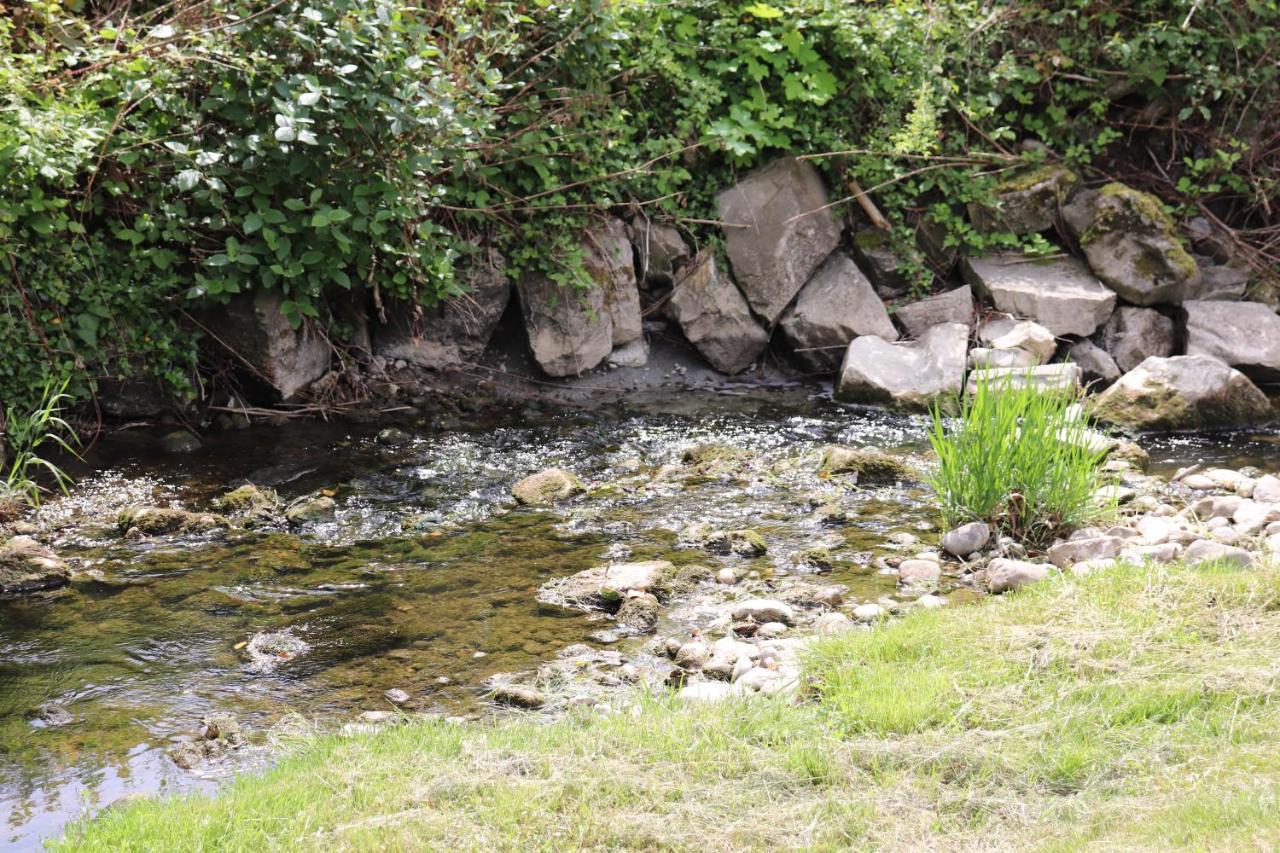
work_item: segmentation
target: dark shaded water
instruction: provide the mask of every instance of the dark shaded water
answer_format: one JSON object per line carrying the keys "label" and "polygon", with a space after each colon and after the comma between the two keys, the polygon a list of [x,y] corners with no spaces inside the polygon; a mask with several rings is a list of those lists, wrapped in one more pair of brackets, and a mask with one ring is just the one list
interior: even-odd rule
{"label": "dark shaded water", "polygon": [[[232,761],[189,772],[177,768],[164,753],[175,738],[187,737],[210,710],[233,711],[258,738],[292,713],[329,728],[364,710],[392,710],[382,693],[391,686],[409,691],[422,711],[469,714],[485,709],[480,682],[489,674],[532,666],[602,627],[589,617],[536,604],[539,584],[622,555],[741,566],[764,573],[801,571],[795,556],[818,544],[849,556],[864,555],[892,531],[927,529],[930,515],[921,490],[852,490],[816,476],[817,450],[825,443],[873,444],[910,453],[923,448],[920,421],[835,406],[794,394],[790,397],[679,399],[664,413],[509,419],[430,428],[405,425],[411,441],[392,448],[376,440],[373,429],[307,424],[218,435],[190,456],[158,456],[153,435],[125,433],[95,447],[74,497],[46,507],[43,520],[61,526],[53,541],[82,575],[70,588],[43,600],[0,603],[0,846],[31,848],[73,819],[126,795],[206,787],[229,772],[267,759],[267,748],[241,750]],[[338,502],[337,520],[299,529],[280,527],[216,536],[125,541],[109,526],[116,510],[136,502],[172,503],[202,510],[210,499],[243,480],[274,487],[287,498],[322,490]],[[1217,436],[1151,444],[1157,466],[1197,460],[1276,467],[1280,450],[1269,437]],[[512,508],[508,489],[520,477],[553,464],[570,469],[587,481],[592,493],[549,512]],[[716,558],[677,546],[677,532],[694,521],[760,530],[771,547],[762,559]],[[749,450],[756,462],[730,476],[667,479],[661,466],[678,463],[684,450],[707,442]],[[308,652],[263,674],[245,664],[243,645],[258,632],[286,629],[309,644]],[[891,593],[894,584],[851,561],[830,579],[848,585],[859,599]],[[812,504],[832,498],[850,508],[850,524],[833,531],[812,521]],[[50,700],[64,705],[74,718],[67,726],[44,727],[30,712]]]}

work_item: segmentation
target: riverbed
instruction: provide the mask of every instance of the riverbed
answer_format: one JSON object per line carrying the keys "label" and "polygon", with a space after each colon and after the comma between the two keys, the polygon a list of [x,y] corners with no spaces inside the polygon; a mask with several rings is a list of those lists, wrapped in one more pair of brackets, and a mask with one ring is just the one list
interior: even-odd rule
{"label": "riverbed", "polygon": [[[72,497],[48,503],[34,519],[77,574],[71,586],[40,598],[0,603],[0,847],[30,849],[74,819],[129,796],[211,788],[234,773],[262,765],[291,733],[339,729],[369,711],[470,717],[504,712],[489,699],[487,677],[536,667],[576,643],[640,658],[648,638],[614,636],[600,617],[537,603],[543,583],[608,561],[653,559],[731,569],[743,577],[814,576],[847,589],[846,601],[886,600],[897,595],[894,579],[876,571],[875,558],[894,534],[937,537],[925,484],[859,485],[820,475],[817,462],[825,445],[876,446],[927,467],[924,420],[832,404],[818,387],[764,393],[685,395],[640,411],[622,407],[586,414],[521,409],[376,425],[300,423],[210,434],[197,450],[163,453],[154,431],[124,431],[102,438],[87,454]],[[334,517],[295,525],[274,519],[247,530],[125,539],[114,524],[119,509],[140,503],[206,509],[214,498],[245,482],[276,490],[285,500],[320,494],[336,501]],[[1195,461],[1280,470],[1277,435],[1249,433],[1145,441],[1156,471]],[[168,753],[214,712],[232,713],[248,735],[247,746],[189,770],[177,766]],[[586,483],[586,494],[552,507],[520,507],[509,497],[513,482],[547,466],[570,470]],[[709,555],[681,540],[681,532],[696,524],[756,530],[769,545],[764,555]],[[253,665],[244,650],[255,635],[283,632],[305,642],[306,652],[268,668]],[[741,457],[728,468],[688,471],[689,450],[706,446],[733,448]],[[52,725],[34,712],[50,702],[68,711],[71,720]],[[657,635],[682,631],[676,608],[663,616]],[[840,523],[822,519],[814,508],[836,503],[845,509]],[[385,696],[402,689],[412,701],[393,705]],[[831,557],[818,565],[807,557],[816,547]],[[972,591],[944,587],[959,602]]]}

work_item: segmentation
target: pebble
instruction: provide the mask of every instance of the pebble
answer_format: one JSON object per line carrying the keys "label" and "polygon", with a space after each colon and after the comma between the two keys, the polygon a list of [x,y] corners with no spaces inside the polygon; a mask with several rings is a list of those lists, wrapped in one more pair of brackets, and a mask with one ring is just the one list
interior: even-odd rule
{"label": "pebble", "polygon": [[997,557],[989,565],[987,571],[987,582],[989,591],[995,594],[1017,590],[1030,583],[1042,580],[1048,577],[1050,567],[1046,565]]}
{"label": "pebble", "polygon": [[409,702],[411,698],[410,694],[405,690],[398,688],[390,688],[384,692],[384,697],[393,704],[398,705],[403,705]]}
{"label": "pebble", "polygon": [[724,700],[735,694],[735,686],[729,683],[720,681],[694,682],[683,687],[677,697],[685,701],[704,702],[712,702]]}
{"label": "pebble", "polygon": [[750,620],[758,623],[779,622],[790,625],[795,623],[795,614],[793,609],[788,605],[778,600],[757,598],[741,601],[734,604],[732,614],[733,621],[743,621]]}
{"label": "pebble", "polygon": [[716,579],[718,583],[725,585],[734,585],[738,582],[738,578],[735,572],[729,568],[723,568],[717,572]]}
{"label": "pebble", "polygon": [[1182,478],[1181,483],[1191,490],[1210,490],[1218,487],[1215,481],[1203,474],[1192,474]]}
{"label": "pebble", "polygon": [[822,636],[834,636],[845,632],[853,628],[853,622],[845,614],[835,611],[824,614],[815,620],[814,627],[815,632]]}
{"label": "pebble", "polygon": [[858,621],[866,623],[876,621],[885,617],[888,611],[883,607],[876,603],[867,603],[855,607],[852,612],[853,618]]}
{"label": "pebble", "polygon": [[1196,540],[1186,549],[1185,556],[1188,563],[1194,564],[1203,562],[1218,561],[1229,562],[1241,567],[1249,566],[1253,561],[1253,555],[1241,548],[1207,540]]}
{"label": "pebble", "polygon": [[990,529],[988,525],[982,522],[972,522],[953,529],[944,535],[941,542],[942,549],[951,555],[962,558],[982,550],[990,540]]}

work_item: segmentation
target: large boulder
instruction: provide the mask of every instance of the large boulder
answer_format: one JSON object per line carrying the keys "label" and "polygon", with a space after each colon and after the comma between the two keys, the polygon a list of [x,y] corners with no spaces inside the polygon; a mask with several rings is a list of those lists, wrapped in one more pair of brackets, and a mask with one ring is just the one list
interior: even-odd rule
{"label": "large boulder", "polygon": [[211,337],[233,354],[238,369],[247,368],[249,381],[266,399],[279,400],[289,399],[328,372],[331,352],[327,340],[306,322],[295,329],[282,310],[284,296],[280,291],[257,289],[252,292],[239,294],[208,320]]}
{"label": "large boulder", "polygon": [[1054,227],[1059,210],[1078,182],[1078,177],[1067,168],[1057,165],[1046,165],[1014,176],[997,187],[995,193],[996,206],[970,205],[970,217],[979,231],[1003,231],[1022,235],[1046,231]]}
{"label": "large boulder", "polygon": [[734,276],[753,310],[772,325],[816,269],[839,242],[839,227],[827,204],[826,191],[818,171],[807,162],[785,156],[747,175],[743,180],[718,195],[717,204],[725,235],[725,248]]}
{"label": "large boulder", "polygon": [[1280,380],[1280,318],[1269,305],[1251,302],[1190,301],[1183,304],[1186,322],[1186,346],[1188,355],[1203,355],[1213,357],[1241,371],[1256,381],[1273,382]]}
{"label": "large boulder", "polygon": [[687,338],[711,365],[723,373],[736,373],[745,369],[761,355],[768,343],[768,334],[753,317],[747,302],[729,277],[718,270],[714,254],[706,252],[697,260],[689,271],[675,286],[668,304],[668,310]]}
{"label": "large boulder", "polygon": [[794,303],[782,316],[780,327],[802,363],[816,372],[833,372],[839,365],[844,349],[850,340],[862,335],[873,335],[891,341],[897,339],[897,332],[884,306],[866,277],[847,255],[837,252],[832,254],[805,285]]}
{"label": "large boulder", "polygon": [[970,285],[965,286],[897,307],[893,315],[909,337],[918,337],[931,327],[943,323],[958,323],[972,325],[975,314],[975,306]]}
{"label": "large boulder", "polygon": [[465,294],[447,299],[437,306],[428,308],[407,302],[395,302],[389,305],[387,323],[377,329],[374,340],[375,353],[389,360],[400,360],[429,369],[442,369],[472,363],[482,354],[509,302],[511,289],[503,270],[505,261],[496,250],[483,249],[460,264],[456,274],[466,289]]}
{"label": "large boulder", "polygon": [[967,358],[969,327],[962,324],[941,324],[926,331],[917,341],[892,343],[873,336],[855,338],[847,348],[835,392],[836,399],[851,402],[886,404],[909,409],[924,409],[941,397],[958,394],[962,387]]}
{"label": "large boulder", "polygon": [[67,565],[51,550],[27,536],[15,536],[0,546],[0,599],[60,587],[69,583],[70,575]]}
{"label": "large boulder", "polygon": [[575,376],[600,364],[612,351],[612,320],[606,305],[606,291],[600,287],[591,287],[579,292],[564,288],[544,274],[529,274],[519,280],[517,287],[532,354],[543,371],[553,377]]}
{"label": "large boulder", "polygon": [[640,338],[642,334],[642,323],[632,247],[625,224],[617,218],[607,216],[602,222],[586,231],[582,240],[584,269],[594,284],[602,289],[611,321],[612,346],[616,348]]}
{"label": "large boulder", "polygon": [[1068,218],[1069,227],[1078,234],[1078,240],[1091,269],[1104,283],[1128,302],[1143,306],[1180,303],[1196,285],[1200,275],[1198,266],[1176,236],[1173,223],[1157,198],[1119,183],[1111,183],[1077,203],[1078,214]]}
{"label": "large boulder", "polygon": [[1100,420],[1130,428],[1152,430],[1187,430],[1255,424],[1271,420],[1271,410],[1265,395],[1243,374],[1215,359],[1200,354],[1166,358],[1150,357],[1126,374],[1094,400],[1093,414]]}
{"label": "large boulder", "polygon": [[672,285],[680,268],[692,259],[693,253],[676,227],[637,217],[629,226],[629,233],[636,253],[640,278],[647,283],[657,285]]}
{"label": "large boulder", "polygon": [[1118,367],[1123,371],[1131,370],[1147,358],[1152,356],[1164,358],[1173,355],[1176,350],[1175,326],[1172,320],[1153,309],[1122,306],[1116,310],[1103,329],[1102,336],[1103,347],[1114,359]]}
{"label": "large boulder", "polygon": [[1080,262],[1072,258],[1033,259],[1016,252],[962,260],[961,269],[966,279],[980,293],[988,297],[999,310],[1036,321],[1055,335],[1090,335],[1110,316],[1116,302],[1115,294],[1102,285]]}

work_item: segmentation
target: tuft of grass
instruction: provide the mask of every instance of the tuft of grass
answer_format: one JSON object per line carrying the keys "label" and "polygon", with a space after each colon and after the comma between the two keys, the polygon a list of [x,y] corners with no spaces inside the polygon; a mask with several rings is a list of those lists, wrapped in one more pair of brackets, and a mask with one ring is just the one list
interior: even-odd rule
{"label": "tuft of grass", "polygon": [[1094,497],[1100,484],[1099,466],[1106,453],[1080,439],[1087,427],[1078,411],[1076,394],[1041,389],[1033,381],[1017,382],[1007,376],[995,381],[981,380],[960,400],[958,418],[946,418],[940,405],[934,405],[928,437],[939,463],[930,478],[945,524],[953,526],[972,521],[986,521],[997,530],[1034,545],[1042,545],[1065,531],[1088,523],[1103,511]]}
{"label": "tuft of grass", "polygon": [[0,413],[0,468],[4,469],[4,480],[0,482],[0,515],[4,504],[27,504],[38,507],[43,489],[39,479],[46,477],[65,494],[73,479],[59,467],[45,457],[43,448],[48,447],[75,454],[71,444],[75,439],[74,432],[61,415],[71,399],[66,390],[69,379],[57,383],[49,380],[43,388],[40,400],[32,412],[20,412],[10,406]]}
{"label": "tuft of grass", "polygon": [[802,704],[762,699],[705,706],[637,694],[631,708],[611,714],[574,716],[549,723],[526,718],[468,724],[427,720],[360,737],[315,736],[304,739],[270,772],[238,779],[218,794],[136,802],[72,827],[55,850],[258,850],[849,849],[1274,849],[1280,841],[1280,756],[1273,747],[1280,716],[1280,570],[1203,566],[1120,566],[1082,578],[1066,576],[972,606],[914,612],[881,627],[816,641],[806,663],[812,690]]}

